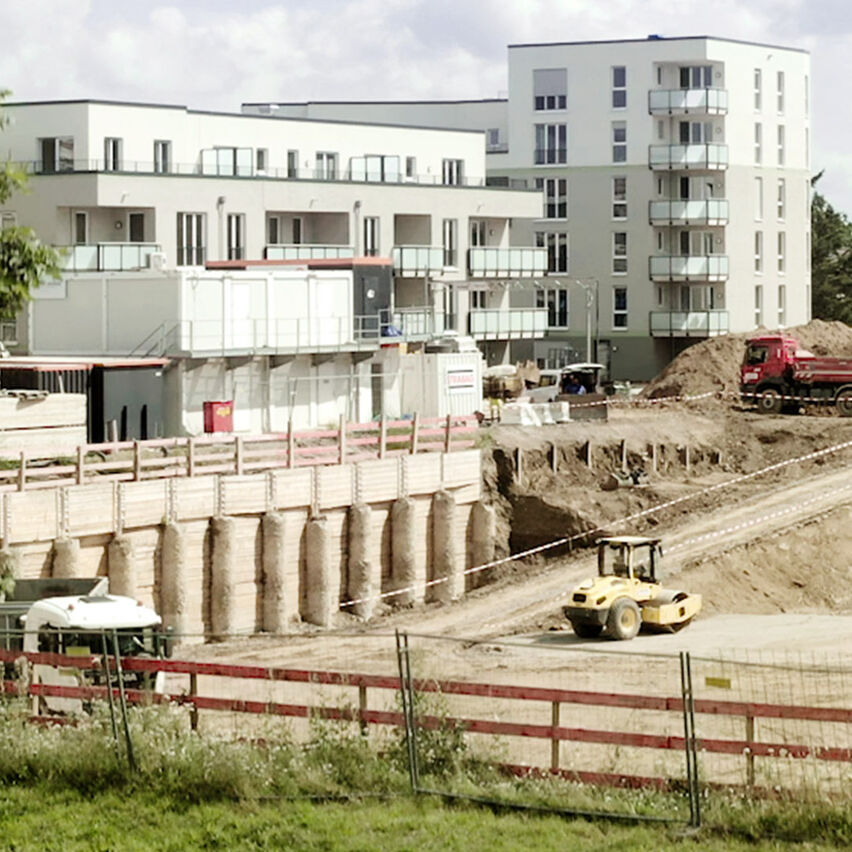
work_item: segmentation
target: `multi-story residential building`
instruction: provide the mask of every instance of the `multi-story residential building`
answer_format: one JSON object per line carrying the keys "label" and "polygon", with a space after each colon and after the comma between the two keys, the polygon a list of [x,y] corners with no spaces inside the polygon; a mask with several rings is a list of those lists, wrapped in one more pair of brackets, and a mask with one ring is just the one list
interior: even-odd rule
{"label": "multi-story residential building", "polygon": [[[29,307],[3,335],[9,348],[17,353],[60,354],[103,342],[96,354],[146,354],[183,359],[181,371],[212,376],[208,392],[218,396],[245,382],[275,390],[270,371],[298,370],[299,391],[266,406],[280,420],[298,400],[312,382],[319,388],[333,376],[349,389],[344,413],[363,418],[381,411],[360,388],[388,367],[380,349],[394,339],[416,344],[450,330],[473,336],[493,364],[507,360],[509,341],[543,335],[547,311],[530,304],[510,306],[510,296],[544,274],[546,254],[519,223],[539,214],[540,192],[486,186],[484,136],[478,131],[199,112],[183,107],[88,101],[5,104],[9,125],[2,133],[3,149],[29,172],[31,193],[14,195],[0,210],[4,222],[33,227],[43,241],[65,248],[64,281],[36,292],[36,299],[69,299],[66,310]],[[227,265],[249,267],[257,260],[269,265],[348,268],[351,306],[305,308],[255,283],[229,286]],[[219,266],[221,309],[215,309],[219,340],[214,353],[204,344],[203,313],[187,306],[187,280],[200,280],[205,267]],[[335,347],[310,345],[297,335],[268,333],[314,317],[335,315]],[[98,323],[98,317],[110,317],[110,327],[81,329],[78,347],[68,329],[57,326],[63,316],[78,323]],[[332,409],[314,405],[304,422],[320,421]],[[317,288],[311,298],[336,300],[343,291]],[[81,309],[85,293],[105,303],[90,312]],[[255,271],[272,281],[271,267]],[[116,305],[134,306],[118,315]],[[256,301],[266,291],[267,307]]]}
{"label": "multi-story residential building", "polygon": [[[546,339],[518,343],[516,348],[551,366],[584,350],[588,327],[596,341],[596,358],[609,364],[615,378],[647,379],[696,339],[725,333],[798,324],[810,318],[810,174],[809,55],[802,50],[707,37],[667,38],[652,36],[645,40],[513,45],[509,47],[509,95],[505,101],[465,102],[463,127],[480,127],[496,144],[488,153],[488,183],[509,186],[535,186],[544,193],[543,209],[525,224],[531,241],[548,251],[548,276],[533,289],[513,293],[512,304],[546,307],[549,315]],[[411,104],[314,103],[265,106],[272,113],[332,118],[384,115],[386,120],[451,127],[459,111],[458,102]],[[264,109],[245,104],[244,112]]]}

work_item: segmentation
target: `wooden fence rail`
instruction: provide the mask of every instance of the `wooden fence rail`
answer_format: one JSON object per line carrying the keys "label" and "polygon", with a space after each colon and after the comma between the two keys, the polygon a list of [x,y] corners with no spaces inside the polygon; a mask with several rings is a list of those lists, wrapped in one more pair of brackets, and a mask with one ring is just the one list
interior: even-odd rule
{"label": "wooden fence rail", "polygon": [[475,416],[449,416],[437,418],[421,418],[416,413],[412,419],[363,423],[347,423],[341,418],[338,428],[296,431],[291,428],[286,432],[247,436],[218,434],[184,438],[170,438],[80,445],[75,458],[55,457],[32,457],[23,452],[15,458],[0,458],[0,491],[22,491],[109,480],[128,481],[221,474],[243,475],[271,469],[340,464],[427,452],[449,452],[474,447],[478,424]]}

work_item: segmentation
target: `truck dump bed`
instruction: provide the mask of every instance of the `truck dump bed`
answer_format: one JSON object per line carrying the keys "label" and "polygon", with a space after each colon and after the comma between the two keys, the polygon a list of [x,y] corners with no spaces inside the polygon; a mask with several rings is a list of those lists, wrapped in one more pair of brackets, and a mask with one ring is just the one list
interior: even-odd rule
{"label": "truck dump bed", "polygon": [[852,359],[846,358],[824,357],[807,357],[797,356],[793,368],[793,376],[795,380],[803,383],[826,382],[841,384],[845,382],[852,382]]}

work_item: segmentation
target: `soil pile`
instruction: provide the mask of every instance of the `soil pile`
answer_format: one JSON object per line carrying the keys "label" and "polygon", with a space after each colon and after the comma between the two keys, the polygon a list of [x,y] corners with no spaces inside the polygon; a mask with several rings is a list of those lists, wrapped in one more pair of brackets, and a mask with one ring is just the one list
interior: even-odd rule
{"label": "soil pile", "polygon": [[[652,399],[683,395],[698,395],[710,392],[737,392],[739,384],[739,370],[743,357],[744,341],[766,331],[762,329],[754,332],[734,334],[708,339],[690,347],[675,358],[664,371],[644,388],[642,397]],[[837,321],[812,320],[809,324],[785,329],[784,333],[797,339],[801,347],[817,355],[852,356],[852,327]]]}

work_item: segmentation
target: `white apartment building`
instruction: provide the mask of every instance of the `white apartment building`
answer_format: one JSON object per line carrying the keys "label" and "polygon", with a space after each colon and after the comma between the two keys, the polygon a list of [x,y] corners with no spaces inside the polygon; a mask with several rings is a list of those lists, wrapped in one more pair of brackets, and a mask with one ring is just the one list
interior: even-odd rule
{"label": "white apartment building", "polygon": [[[810,319],[810,165],[809,55],[802,50],[708,37],[664,38],[652,36],[645,40],[513,45],[509,47],[509,95],[505,101],[465,102],[463,127],[479,126],[493,144],[488,154],[488,183],[510,187],[535,186],[545,194],[543,208],[525,224],[531,241],[548,252],[548,275],[532,289],[514,291],[510,303],[547,308],[547,338],[516,343],[513,354],[535,356],[542,365],[555,365],[585,351],[587,329],[591,329],[597,359],[610,365],[613,377],[642,380],[651,377],[682,349],[701,337],[802,323]],[[452,126],[460,102],[390,103],[384,105],[348,103],[245,105],[243,111],[354,119],[365,114],[399,122]]]}

